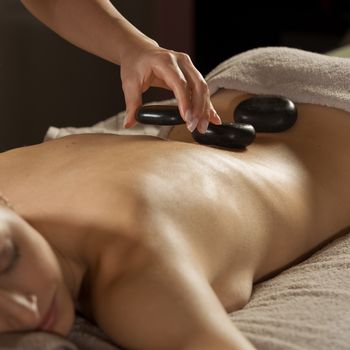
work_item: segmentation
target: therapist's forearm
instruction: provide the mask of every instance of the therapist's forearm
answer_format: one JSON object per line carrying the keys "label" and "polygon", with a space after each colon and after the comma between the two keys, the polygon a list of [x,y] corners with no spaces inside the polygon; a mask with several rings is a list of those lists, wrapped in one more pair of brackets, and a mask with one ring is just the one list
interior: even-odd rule
{"label": "therapist's forearm", "polygon": [[157,45],[157,43],[146,36],[125,19],[108,0],[21,0],[24,6],[36,17],[59,35],[75,45],[112,63],[119,64],[129,53],[134,51],[139,47],[143,45]]}

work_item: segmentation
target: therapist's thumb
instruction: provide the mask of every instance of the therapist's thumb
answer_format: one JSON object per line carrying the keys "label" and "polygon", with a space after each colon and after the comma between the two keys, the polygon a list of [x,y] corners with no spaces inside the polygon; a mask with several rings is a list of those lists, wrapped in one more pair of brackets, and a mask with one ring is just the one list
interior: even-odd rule
{"label": "therapist's thumb", "polygon": [[135,118],[136,116],[136,112],[138,109],[142,104],[142,94],[141,87],[136,84],[131,82],[124,85],[123,88],[125,98],[126,108],[126,116],[124,122],[124,128],[128,128],[132,127],[137,123]]}

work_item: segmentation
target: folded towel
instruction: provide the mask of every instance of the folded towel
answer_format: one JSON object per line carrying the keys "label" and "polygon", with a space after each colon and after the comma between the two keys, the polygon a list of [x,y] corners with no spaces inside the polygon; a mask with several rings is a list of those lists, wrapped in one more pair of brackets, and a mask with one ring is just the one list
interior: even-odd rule
{"label": "folded towel", "polygon": [[232,89],[248,92],[253,94],[278,95],[287,97],[295,102],[315,104],[338,108],[350,112],[350,58],[334,57],[293,48],[281,47],[264,47],[250,50],[232,57],[220,64],[206,76],[211,95],[221,88]]}
{"label": "folded towel", "polygon": [[[44,137],[44,142],[53,139],[73,134],[96,133],[109,133],[119,135],[147,135],[167,139],[169,134],[173,127],[174,126],[164,126],[143,124],[137,123],[134,127],[126,129],[123,126],[124,120],[126,115],[125,111],[122,111],[118,114],[89,127],[69,127],[59,128],[52,126],[50,126]],[[172,105],[176,105],[176,99],[170,99],[149,103],[147,104],[155,104],[162,105],[167,104]]]}

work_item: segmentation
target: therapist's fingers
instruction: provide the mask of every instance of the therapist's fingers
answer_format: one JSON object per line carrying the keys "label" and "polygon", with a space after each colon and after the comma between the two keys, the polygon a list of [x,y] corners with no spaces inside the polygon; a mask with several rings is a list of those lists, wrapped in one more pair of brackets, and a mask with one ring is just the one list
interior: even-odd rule
{"label": "therapist's fingers", "polygon": [[125,127],[133,127],[136,123],[135,117],[137,109],[142,105],[142,93],[152,86],[164,88],[172,90],[178,103],[180,114],[187,124],[188,130],[193,131],[197,126],[199,131],[204,133],[209,123],[221,124],[221,121],[211,103],[209,91],[206,82],[202,76],[193,65],[188,55],[183,53],[167,50],[159,47],[155,49],[142,51],[134,60],[128,60],[121,65],[121,69],[122,87],[125,95],[126,109]]}
{"label": "therapist's fingers", "polygon": [[189,113],[191,106],[190,94],[188,89],[188,85],[186,80],[176,61],[176,56],[169,50],[161,49],[157,49],[140,56],[138,60],[133,64],[129,63],[121,65],[121,76],[122,84],[126,105],[126,115],[124,127],[132,127],[137,123],[135,118],[137,109],[142,105],[142,95],[150,86],[159,87],[172,90],[178,102],[180,113],[183,119],[186,121],[186,117]]}
{"label": "therapist's fingers", "polygon": [[163,82],[158,85],[168,89],[172,91],[178,103],[179,110],[182,117],[187,123],[191,114],[192,105],[191,96],[191,87],[185,76],[180,68],[178,61],[179,57],[184,54],[171,51],[167,51],[162,57],[158,57],[158,64],[154,66],[153,71],[154,76],[153,81]]}
{"label": "therapist's fingers", "polygon": [[174,52],[170,55],[171,61],[163,61],[167,64],[158,64],[154,70],[155,78],[161,82],[163,78],[164,85],[158,85],[172,90],[178,102],[180,113],[185,121],[190,132],[194,131],[197,127],[200,132],[205,133],[209,122],[219,125],[222,124],[220,117],[217,114],[210,100],[210,94],[206,82],[202,76],[193,65],[188,55],[183,53]]}
{"label": "therapist's fingers", "polygon": [[123,91],[126,105],[126,115],[124,121],[124,127],[127,128],[133,127],[137,122],[135,117],[137,109],[142,105],[142,89],[140,85],[136,79],[128,79],[123,81],[122,86]]}
{"label": "therapist's fingers", "polygon": [[192,104],[191,115],[193,122],[189,129],[191,132],[197,127],[198,131],[202,133],[206,132],[209,122],[219,125],[222,124],[221,120],[214,108],[211,102],[209,89],[205,80],[198,70],[194,66],[189,56],[187,55],[182,55],[179,61],[180,68],[184,75],[188,83],[191,88],[191,100]]}

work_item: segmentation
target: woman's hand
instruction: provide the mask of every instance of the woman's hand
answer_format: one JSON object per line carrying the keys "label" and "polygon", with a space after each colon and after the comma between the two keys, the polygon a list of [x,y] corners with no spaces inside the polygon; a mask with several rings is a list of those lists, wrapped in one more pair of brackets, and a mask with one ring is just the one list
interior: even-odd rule
{"label": "woman's hand", "polygon": [[187,125],[187,127],[191,132],[197,127],[199,132],[204,133],[207,129],[209,122],[219,125],[221,124],[221,120],[212,105],[207,84],[202,76],[194,66],[190,58],[187,54],[165,49],[160,47],[154,42],[147,42],[146,44],[140,45],[135,49],[129,50],[125,56],[120,59],[122,85],[125,97],[126,107],[126,116],[124,127],[133,127],[136,123],[135,115],[137,110],[142,104],[142,93],[151,87],[158,87],[172,90],[177,100],[180,112]]}

